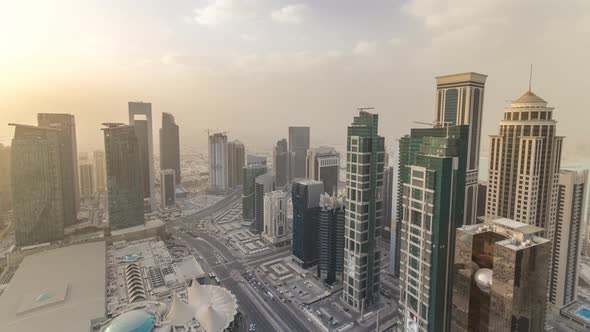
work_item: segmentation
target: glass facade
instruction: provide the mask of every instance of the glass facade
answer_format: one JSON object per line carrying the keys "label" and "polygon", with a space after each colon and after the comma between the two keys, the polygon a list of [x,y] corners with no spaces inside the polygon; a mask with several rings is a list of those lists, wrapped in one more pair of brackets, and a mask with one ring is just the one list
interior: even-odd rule
{"label": "glass facade", "polygon": [[400,165],[400,181],[402,185],[400,214],[401,220],[400,245],[400,306],[405,326],[412,325],[419,331],[435,331],[446,330],[450,324],[450,309],[452,278],[450,267],[453,263],[454,230],[463,224],[468,127],[465,125],[434,128],[414,129],[401,146],[407,150],[399,152],[404,155],[407,165]]}
{"label": "glass facade", "polygon": [[117,124],[107,124],[108,128],[103,129],[104,133],[106,160],[107,177],[108,207],[109,218],[111,229],[116,230],[136,226],[143,225],[144,221],[144,193],[143,188],[142,173],[137,171],[141,166],[141,157],[140,150],[134,127]]}
{"label": "glass facade", "polygon": [[303,267],[306,268],[315,264],[317,259],[317,237],[318,217],[320,210],[319,204],[320,196],[324,191],[323,182],[312,180],[295,180],[292,185],[293,224],[293,235],[292,246],[293,254]]}
{"label": "glass facade", "polygon": [[169,113],[162,113],[162,126],[160,130],[160,170],[171,169],[175,171],[176,184],[180,184],[181,180],[180,158],[179,137],[179,127],[175,122],[173,115]]}
{"label": "glass facade", "polygon": [[15,132],[11,147],[12,151],[11,164],[11,182],[12,186],[16,244],[20,246],[24,246],[53,241],[63,239],[65,218],[61,161],[59,131],[40,127],[15,125]]}
{"label": "glass facade", "polygon": [[378,115],[361,111],[348,128],[347,135],[347,204],[345,218],[344,268],[343,283],[343,301],[358,311],[372,304],[378,295],[380,283],[381,253],[376,244],[382,230],[383,210],[383,175],[385,154],[384,149],[384,138],[378,135]]}
{"label": "glass facade", "polygon": [[243,223],[250,225],[255,219],[255,181],[257,177],[267,172],[267,167],[262,165],[256,164],[246,166],[242,168],[243,174],[243,181],[244,179],[242,190],[242,213]]}

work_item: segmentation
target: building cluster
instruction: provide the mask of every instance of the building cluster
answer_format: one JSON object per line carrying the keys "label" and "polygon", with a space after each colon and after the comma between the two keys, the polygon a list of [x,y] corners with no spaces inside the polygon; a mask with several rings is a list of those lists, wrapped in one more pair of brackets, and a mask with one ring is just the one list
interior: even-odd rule
{"label": "building cluster", "polygon": [[[564,138],[558,135],[553,106],[529,90],[505,107],[498,135],[491,135],[487,184],[479,183],[481,134],[486,75],[471,72],[437,77],[433,124],[413,129],[401,138],[391,166],[384,137],[379,134],[379,116],[362,107],[347,128],[345,166],[341,168],[341,154],[328,146],[311,147],[310,127],[288,127],[288,139],[277,140],[269,163],[267,156],[246,154],[244,143],[228,140],[226,133],[208,134],[209,170],[209,191],[221,194],[242,190],[242,224],[276,247],[291,245],[292,259],[305,269],[315,269],[322,282],[341,286],[341,302],[360,313],[378,303],[385,260],[382,244],[389,245],[390,271],[399,278],[399,325],[406,331],[541,331],[549,320],[565,317],[583,328],[590,328],[590,319],[578,315],[577,293],[582,251],[589,251],[585,217],[588,170],[566,170],[560,166]],[[151,241],[117,244],[117,239],[141,238],[163,225],[145,218],[147,212],[175,208],[177,187],[181,183],[179,129],[171,113],[161,114],[159,179],[154,164],[151,103],[128,102],[129,123],[104,123],[104,151],[77,154],[75,117],[68,114],[38,114],[37,126],[16,124],[11,147],[0,146],[0,172],[11,175],[0,179],[0,214],[12,209],[17,247],[62,241],[66,227],[77,223],[81,200],[96,198],[96,193],[106,193],[110,234],[115,245],[79,247],[107,270],[106,280],[80,273],[80,277],[106,286],[106,313],[96,316],[97,306],[87,305],[79,309],[99,328],[136,321],[153,326],[169,324],[187,329],[201,327],[208,331],[229,328],[236,312],[235,298],[228,291],[197,285],[202,272],[193,258],[174,262],[163,243]],[[65,296],[77,281],[73,277],[71,285],[55,282],[45,285],[38,299],[21,298],[19,308],[7,310],[7,320],[42,306],[61,302],[75,304],[78,299]],[[69,271],[70,264],[48,254],[46,258]],[[140,307],[134,305],[149,299],[169,300]],[[35,273],[33,265],[24,263],[25,274]],[[222,302],[213,304],[204,300],[205,295]],[[106,249],[106,260],[94,254]],[[341,184],[340,170],[347,172]]]}
{"label": "building cluster", "polygon": [[[88,153],[77,153],[75,116],[68,114],[38,113],[38,125],[11,124],[15,127],[14,137],[10,148],[2,146],[0,150],[0,166],[11,176],[2,178],[0,185],[0,205],[2,212],[12,209],[14,216],[14,226],[17,246],[27,246],[63,240],[65,227],[77,224],[81,200],[94,198],[97,193],[106,193],[110,230],[119,230],[144,224],[144,213],[155,210],[156,202],[152,128],[151,103],[129,102],[129,124],[105,123],[104,134],[105,149],[93,151],[91,158]],[[161,159],[161,208],[175,206],[176,185],[180,182],[180,165],[178,129],[171,114],[164,113],[160,133],[160,146],[165,154]]]}
{"label": "building cluster", "polygon": [[571,314],[571,307],[577,307],[577,285],[584,230],[583,214],[588,171],[560,169],[563,137],[557,136],[553,107],[529,90],[507,107],[500,125],[500,133],[491,137],[488,182],[484,185],[478,183],[481,124],[486,76],[475,72],[437,77],[435,118],[431,128],[416,128],[399,140],[396,217],[391,244],[392,270],[400,279],[400,323],[406,331],[542,331],[548,321],[566,316],[584,328],[590,327],[588,319]]}

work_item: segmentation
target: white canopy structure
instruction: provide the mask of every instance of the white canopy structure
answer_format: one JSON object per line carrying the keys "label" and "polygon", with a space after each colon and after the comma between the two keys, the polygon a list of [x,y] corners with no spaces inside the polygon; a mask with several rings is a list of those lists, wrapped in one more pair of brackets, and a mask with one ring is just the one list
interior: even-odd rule
{"label": "white canopy structure", "polygon": [[188,305],[182,301],[174,293],[170,309],[166,315],[165,320],[170,322],[174,325],[183,325],[190,321],[194,318],[206,332],[221,332],[228,327],[233,321],[237,311],[237,301],[234,295],[228,290],[219,286],[207,285],[200,285],[194,280],[192,286],[188,288]]}

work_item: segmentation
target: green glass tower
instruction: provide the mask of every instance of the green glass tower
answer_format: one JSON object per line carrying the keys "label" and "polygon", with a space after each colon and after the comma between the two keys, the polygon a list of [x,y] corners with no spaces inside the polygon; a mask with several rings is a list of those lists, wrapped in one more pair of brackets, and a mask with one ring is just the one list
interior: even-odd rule
{"label": "green glass tower", "polygon": [[453,126],[418,129],[412,129],[410,136],[403,139],[400,163],[400,180],[402,184],[401,201],[400,264],[400,308],[405,331],[448,331],[449,324],[452,290],[452,271],[455,241],[455,229],[463,225],[466,169],[469,125]]}
{"label": "green glass tower", "polygon": [[378,115],[361,111],[348,128],[347,135],[347,202],[345,220],[344,263],[343,280],[343,301],[359,312],[373,303],[378,293],[380,284],[381,254],[376,244],[377,240],[381,233],[383,213],[383,201],[381,193],[383,192],[384,148],[384,138],[378,135]]}
{"label": "green glass tower", "polygon": [[243,175],[242,200],[242,208],[243,224],[247,225],[251,225],[254,221],[255,217],[255,185],[256,177],[263,174],[267,173],[267,168],[265,165],[257,164],[250,164],[242,168]]}
{"label": "green glass tower", "polygon": [[15,227],[16,245],[24,246],[53,241],[63,239],[65,219],[61,160],[59,134],[60,130],[46,127],[40,127],[24,125],[15,125],[15,132],[11,148],[11,178],[13,205],[15,221]]}
{"label": "green glass tower", "polygon": [[106,123],[107,129],[103,127],[106,157],[108,202],[108,212],[111,229],[115,230],[142,225],[144,224],[144,196],[142,174],[139,170],[141,169],[140,149],[136,135],[134,126]]}

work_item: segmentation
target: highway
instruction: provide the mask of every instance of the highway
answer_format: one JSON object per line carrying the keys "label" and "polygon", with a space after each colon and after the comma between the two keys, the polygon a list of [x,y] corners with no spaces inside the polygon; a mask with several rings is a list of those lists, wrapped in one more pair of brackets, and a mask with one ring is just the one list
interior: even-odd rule
{"label": "highway", "polygon": [[207,267],[217,275],[222,285],[230,290],[238,300],[239,308],[244,317],[240,330],[247,331],[250,324],[255,323],[257,331],[313,331],[317,329],[314,325],[306,320],[303,313],[295,313],[282,302],[278,300],[270,300],[254,290],[248,283],[243,281],[241,274],[248,270],[249,266],[287,255],[289,251],[289,247],[266,251],[243,260],[235,257],[225,244],[203,231],[191,228],[191,232],[199,237],[194,238],[170,226],[180,226],[186,228],[195,222],[206,217],[214,215],[223,211],[223,209],[236,203],[241,197],[241,192],[236,191],[215,204],[176,221],[168,222],[169,231],[176,237],[181,239],[198,253],[198,260],[203,264],[203,268],[207,271]]}

